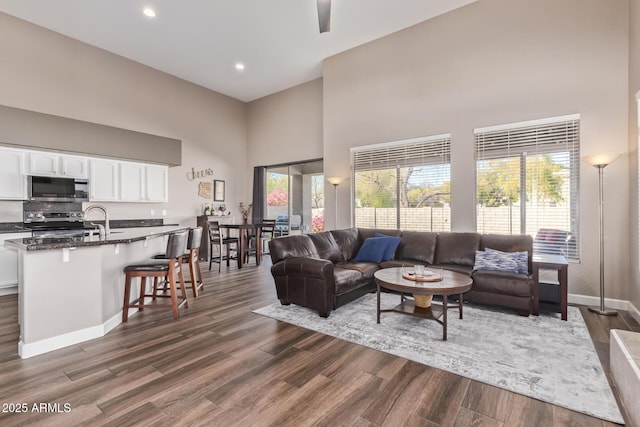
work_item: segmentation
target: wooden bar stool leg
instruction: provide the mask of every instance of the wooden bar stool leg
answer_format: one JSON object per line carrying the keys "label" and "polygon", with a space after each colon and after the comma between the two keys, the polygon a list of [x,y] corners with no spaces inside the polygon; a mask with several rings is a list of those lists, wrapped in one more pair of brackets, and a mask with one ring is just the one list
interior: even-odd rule
{"label": "wooden bar stool leg", "polygon": [[146,277],[142,275],[140,285],[140,298],[138,302],[139,306],[139,311],[143,311],[144,302],[146,287]]}
{"label": "wooden bar stool leg", "polygon": [[200,289],[204,289],[204,285],[201,270],[199,259],[199,249],[196,249],[194,257],[194,261],[195,269],[197,277],[197,288]]}
{"label": "wooden bar stool leg", "polygon": [[[168,277],[169,281],[171,303],[173,314],[174,319],[178,319],[179,315],[178,306],[178,301],[176,285],[175,280],[175,271],[173,261],[169,268],[169,273]],[[184,293],[184,287],[183,290]]]}
{"label": "wooden bar stool leg", "polygon": [[194,298],[197,298],[197,278],[195,270],[194,259],[194,251],[191,251],[189,261],[189,270],[191,278],[191,286]]}
{"label": "wooden bar stool leg", "polygon": [[153,300],[156,300],[158,288],[158,276],[154,277],[153,290]]}
{"label": "wooden bar stool leg", "polygon": [[125,286],[124,293],[124,300],[123,304],[122,323],[126,323],[128,319],[128,313],[130,298],[131,276],[128,274],[126,274]]}
{"label": "wooden bar stool leg", "polygon": [[180,283],[182,298],[184,299],[185,307],[188,308],[188,302],[185,284],[182,268],[182,264],[180,262],[178,269],[178,275]]}

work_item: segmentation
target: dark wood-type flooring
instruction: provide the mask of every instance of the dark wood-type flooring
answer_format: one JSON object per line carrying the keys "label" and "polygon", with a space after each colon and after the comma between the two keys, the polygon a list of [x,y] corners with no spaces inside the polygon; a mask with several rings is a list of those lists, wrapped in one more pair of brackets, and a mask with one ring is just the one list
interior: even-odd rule
{"label": "dark wood-type flooring", "polygon": [[[292,426],[311,425],[334,426],[609,426],[613,424],[440,370],[251,313],[255,309],[276,301],[268,259],[259,267],[252,265],[240,270],[223,266],[223,273],[205,272],[205,292],[196,300],[190,299],[190,308],[181,310],[181,318],[174,322],[170,310],[147,310],[137,314],[102,338],[24,360],[17,356],[18,328],[16,295],[0,297],[0,403],[5,411],[13,404],[27,404],[27,413],[0,413],[0,425],[112,425],[116,426],[137,425]],[[627,312],[615,317],[600,317],[582,309],[595,345],[604,366],[608,368],[610,328],[640,331],[640,327]],[[33,412],[33,404],[49,403],[53,413]],[[64,413],[66,403],[72,410]]]}

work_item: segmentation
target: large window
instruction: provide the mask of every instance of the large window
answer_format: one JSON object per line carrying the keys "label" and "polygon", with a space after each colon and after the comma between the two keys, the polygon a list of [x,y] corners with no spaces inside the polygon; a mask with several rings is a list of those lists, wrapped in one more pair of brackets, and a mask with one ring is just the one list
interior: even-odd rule
{"label": "large window", "polygon": [[475,129],[477,180],[477,231],[484,233],[515,234],[531,234],[534,238],[534,250],[543,253],[562,254],[572,259],[579,259],[579,136],[579,115],[574,115],[504,126],[479,129]]}
{"label": "large window", "polygon": [[354,225],[358,227],[429,231],[450,231],[450,134],[354,148],[351,150],[353,177]]}

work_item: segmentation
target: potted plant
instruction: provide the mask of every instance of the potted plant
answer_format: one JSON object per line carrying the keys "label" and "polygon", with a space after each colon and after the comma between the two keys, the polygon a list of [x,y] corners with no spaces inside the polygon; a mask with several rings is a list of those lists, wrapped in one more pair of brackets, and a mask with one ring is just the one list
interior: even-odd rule
{"label": "potted plant", "polygon": [[248,218],[251,212],[252,208],[252,204],[245,205],[242,201],[239,204],[239,209],[242,216],[243,224],[247,224],[248,222]]}

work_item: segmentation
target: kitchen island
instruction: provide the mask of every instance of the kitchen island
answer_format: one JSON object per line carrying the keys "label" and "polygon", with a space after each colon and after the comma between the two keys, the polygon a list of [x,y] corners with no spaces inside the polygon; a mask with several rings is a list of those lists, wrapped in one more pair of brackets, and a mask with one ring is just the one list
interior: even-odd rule
{"label": "kitchen island", "polygon": [[[169,233],[189,228],[180,226],[161,226],[126,229],[114,229],[109,236],[82,236],[51,238],[32,237],[5,241],[5,246],[18,252],[18,293],[20,335],[18,350],[21,357],[26,358],[103,336],[121,323],[124,288],[123,266],[129,264],[147,260],[154,255],[165,251]],[[132,288],[132,295],[137,295],[136,291]],[[131,309],[130,316],[137,310]]]}

